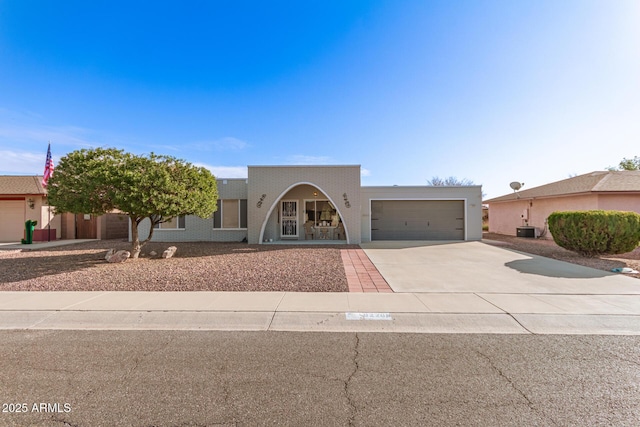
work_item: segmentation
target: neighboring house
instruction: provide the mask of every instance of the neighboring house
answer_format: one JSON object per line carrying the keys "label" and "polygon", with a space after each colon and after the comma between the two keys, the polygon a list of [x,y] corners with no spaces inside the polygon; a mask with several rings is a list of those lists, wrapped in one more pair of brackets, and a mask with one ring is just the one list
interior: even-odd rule
{"label": "neighboring house", "polygon": [[577,176],[537,187],[516,192],[499,197],[484,201],[489,207],[489,231],[507,235],[517,235],[517,228],[526,226],[535,228],[536,232],[546,238],[551,238],[551,234],[547,232],[547,217],[554,211],[585,210],[611,210],[640,212],[640,171],[597,171]]}
{"label": "neighboring house", "polygon": [[[478,240],[482,238],[481,186],[445,187],[419,186],[388,186],[362,187],[360,181],[360,165],[350,166],[248,166],[248,179],[218,179],[218,209],[211,218],[204,219],[193,216],[181,217],[160,225],[154,232],[153,241],[245,241],[256,243],[283,241],[292,242],[308,240],[344,242],[354,244],[376,240]],[[149,231],[150,221],[146,220],[140,224],[140,235],[143,239]]]}
{"label": "neighboring house", "polygon": [[98,216],[97,215],[64,213],[61,216],[62,239],[127,239],[129,234],[129,217],[125,215],[117,213],[109,213]]}
{"label": "neighboring house", "polygon": [[42,176],[0,176],[0,242],[18,242],[25,237],[25,224],[27,220],[37,221],[33,239],[37,241],[47,240],[47,227],[51,218],[51,239],[54,240],[60,237],[60,218],[49,214],[49,208],[46,201],[46,191],[41,184]]}
{"label": "neighboring house", "polygon": [[33,241],[43,241],[61,239],[88,238],[128,238],[128,217],[116,214],[109,214],[98,217],[91,215],[78,215],[70,214],[54,215],[53,208],[49,209],[46,196],[46,190],[41,184],[42,176],[0,176],[0,242],[18,242],[25,237],[25,224],[27,220],[37,221],[34,232]]}

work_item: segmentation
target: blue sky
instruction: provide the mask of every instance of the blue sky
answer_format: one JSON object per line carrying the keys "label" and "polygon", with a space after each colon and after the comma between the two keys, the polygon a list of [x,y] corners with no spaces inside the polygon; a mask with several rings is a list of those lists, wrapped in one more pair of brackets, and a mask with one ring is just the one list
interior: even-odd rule
{"label": "blue sky", "polygon": [[615,165],[624,157],[640,155],[640,7],[637,0],[437,1],[194,1],[174,2],[0,0],[0,174],[42,174],[49,140],[55,161],[72,150],[93,147],[115,147],[139,154],[153,152],[174,156],[207,167],[220,177],[246,177],[246,165],[362,164],[362,185],[423,185],[433,176],[467,178],[482,186],[488,198],[510,193],[510,181],[525,182],[524,189]]}

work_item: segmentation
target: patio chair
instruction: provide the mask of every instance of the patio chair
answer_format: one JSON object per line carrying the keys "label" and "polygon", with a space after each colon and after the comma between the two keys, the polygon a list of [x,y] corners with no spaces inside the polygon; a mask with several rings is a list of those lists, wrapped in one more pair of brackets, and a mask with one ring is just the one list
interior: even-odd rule
{"label": "patio chair", "polygon": [[305,240],[307,240],[307,238],[310,234],[311,236],[311,240],[314,240],[315,238],[315,230],[313,226],[311,225],[314,224],[310,221],[304,224],[305,232]]}
{"label": "patio chair", "polygon": [[320,238],[323,239],[328,239],[328,228],[326,227],[322,227],[320,230],[321,235]]}

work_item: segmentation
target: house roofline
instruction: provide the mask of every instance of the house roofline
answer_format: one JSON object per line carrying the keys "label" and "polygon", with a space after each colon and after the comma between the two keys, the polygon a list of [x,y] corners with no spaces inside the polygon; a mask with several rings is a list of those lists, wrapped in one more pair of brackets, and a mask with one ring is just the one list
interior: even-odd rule
{"label": "house roofline", "polygon": [[[517,201],[522,200],[529,200],[550,199],[566,197],[582,196],[587,195],[628,195],[639,194],[640,196],[640,191],[636,191],[630,190],[626,191],[620,190],[614,191],[592,191],[584,192],[568,193],[552,195],[530,196],[519,197],[500,200],[491,199],[481,202],[484,204],[505,203]],[[499,198],[506,197],[507,196],[502,196]]]}

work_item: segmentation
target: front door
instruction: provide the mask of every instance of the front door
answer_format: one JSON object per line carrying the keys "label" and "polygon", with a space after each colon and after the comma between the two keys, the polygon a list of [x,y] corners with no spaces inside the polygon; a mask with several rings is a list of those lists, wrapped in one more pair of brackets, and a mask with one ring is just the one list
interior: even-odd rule
{"label": "front door", "polygon": [[287,238],[298,237],[298,211],[297,207],[298,205],[298,200],[281,200],[281,238]]}

